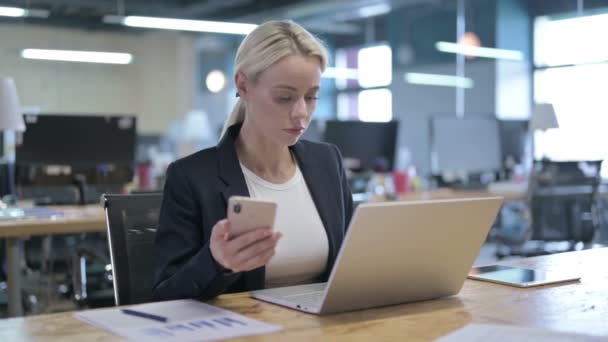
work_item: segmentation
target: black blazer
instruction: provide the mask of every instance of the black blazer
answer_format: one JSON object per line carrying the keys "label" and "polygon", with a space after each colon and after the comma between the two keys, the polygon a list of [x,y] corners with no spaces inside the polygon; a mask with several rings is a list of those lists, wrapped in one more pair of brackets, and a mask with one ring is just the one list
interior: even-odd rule
{"label": "black blazer", "polygon": [[[209,299],[223,293],[248,291],[265,288],[265,266],[245,273],[224,273],[219,270],[211,254],[209,244],[212,227],[227,216],[227,199],[234,195],[249,196],[246,182],[238,161],[234,142],[239,133],[241,124],[232,125],[216,147],[203,150],[174,162],[168,168],[155,243],[157,251],[157,269],[153,293],[154,300],[167,300],[191,298]],[[332,145],[307,141],[300,141],[289,148],[295,156],[327,233],[329,245],[329,252],[326,271],[319,281],[326,281],[332,268],[352,215],[353,203],[338,149]]]}

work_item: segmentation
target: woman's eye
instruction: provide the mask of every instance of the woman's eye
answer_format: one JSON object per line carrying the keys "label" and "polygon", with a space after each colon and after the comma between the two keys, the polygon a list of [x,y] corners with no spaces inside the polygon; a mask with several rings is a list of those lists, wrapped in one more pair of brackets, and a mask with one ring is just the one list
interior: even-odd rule
{"label": "woman's eye", "polygon": [[278,100],[279,103],[287,103],[291,101],[291,97],[279,97]]}
{"label": "woman's eye", "polygon": [[318,98],[318,96],[307,96],[304,98],[308,101],[316,101]]}

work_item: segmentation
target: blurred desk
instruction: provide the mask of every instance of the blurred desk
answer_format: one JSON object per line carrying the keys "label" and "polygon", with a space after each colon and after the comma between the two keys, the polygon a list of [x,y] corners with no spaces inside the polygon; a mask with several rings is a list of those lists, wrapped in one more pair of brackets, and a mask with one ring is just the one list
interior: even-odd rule
{"label": "blurred desk", "polygon": [[[282,326],[284,330],[274,334],[252,337],[251,340],[269,340],[273,341],[337,339],[348,340],[395,340],[430,341],[471,323],[484,323],[503,324],[604,336],[608,335],[608,308],[604,304],[608,294],[608,270],[604,262],[608,257],[608,247],[511,261],[502,263],[551,270],[579,270],[583,276],[580,282],[575,282],[525,289],[467,279],[459,295],[440,299],[325,316],[312,315],[251,299],[246,293],[223,295],[208,303],[222,307],[258,320]],[[0,336],[9,341],[51,340],[56,341],[113,341],[122,339],[107,332],[73,318],[74,311],[64,313],[0,320]]]}
{"label": "blurred desk", "polygon": [[72,233],[105,232],[106,228],[104,209],[99,205],[90,205],[88,206],[69,206],[45,207],[52,211],[56,211],[57,215],[48,216],[44,215],[38,216],[34,214],[13,218],[1,218],[0,223],[0,238],[6,238],[7,295],[8,299],[8,308],[9,316],[19,316],[23,315],[21,288],[21,272],[20,267],[22,259],[22,238],[37,235],[66,234]]}

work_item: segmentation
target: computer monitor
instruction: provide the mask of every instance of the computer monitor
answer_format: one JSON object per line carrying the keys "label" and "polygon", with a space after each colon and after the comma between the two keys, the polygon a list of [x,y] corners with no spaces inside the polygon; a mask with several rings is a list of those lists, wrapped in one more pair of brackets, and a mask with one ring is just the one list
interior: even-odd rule
{"label": "computer monitor", "polygon": [[499,127],[503,162],[510,157],[514,160],[516,164],[522,164],[524,157],[525,145],[528,132],[528,128],[529,120],[499,120]]}
{"label": "computer monitor", "polygon": [[398,121],[380,122],[346,121],[334,120],[325,121],[324,141],[334,144],[338,147],[343,157],[355,159],[360,162],[360,169],[365,170],[374,170],[389,171],[393,169],[397,141],[398,127]]}
{"label": "computer monitor", "polygon": [[[16,148],[16,180],[18,195],[22,198],[32,199],[39,204],[55,204],[96,203],[101,193],[120,192],[124,184],[133,180],[136,136],[136,117],[131,115],[83,115],[41,114],[41,115],[24,115],[26,130]],[[73,189],[75,185],[79,192],[76,198]]]}
{"label": "computer monitor", "polygon": [[103,164],[124,164],[133,165],[135,156],[136,130],[136,117],[131,115],[75,115],[53,114],[42,114],[40,115],[24,115],[26,130],[23,134],[22,141],[16,148],[16,163],[22,165],[52,165],[91,166]]}
{"label": "computer monitor", "polygon": [[436,116],[431,118],[430,146],[431,150],[431,172],[435,175],[440,175],[450,172],[473,174],[480,174],[486,172],[501,170],[502,166],[501,144],[499,134],[498,120],[492,116],[481,116],[458,118],[454,115]]}

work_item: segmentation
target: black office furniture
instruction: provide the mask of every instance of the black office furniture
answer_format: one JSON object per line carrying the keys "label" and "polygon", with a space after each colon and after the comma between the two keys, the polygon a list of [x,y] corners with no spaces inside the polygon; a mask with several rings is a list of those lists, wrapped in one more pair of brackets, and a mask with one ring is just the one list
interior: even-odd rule
{"label": "black office furniture", "polygon": [[599,225],[597,209],[598,201],[598,190],[601,179],[600,172],[602,161],[554,161],[542,160],[539,164],[531,185],[530,194],[530,201],[532,218],[533,240],[556,241],[562,240],[588,243],[592,241]]}
{"label": "black office furniture", "polygon": [[601,201],[599,194],[601,160],[587,161],[556,161],[544,160],[536,162],[529,183],[529,195],[527,215],[523,212],[524,208],[520,208],[510,216],[529,216],[529,224],[525,230],[511,228],[522,227],[523,221],[516,221],[504,228],[499,237],[499,246],[497,254],[499,258],[507,256],[533,256],[590,247],[596,242],[601,221]]}
{"label": "black office furniture", "polygon": [[325,122],[325,128],[323,136],[323,141],[334,144],[338,147],[341,153],[344,158],[357,159],[360,163],[360,170],[372,170],[382,172],[392,171],[394,166],[399,123],[398,121],[380,122],[347,121],[335,120],[329,120]]}
{"label": "black office furniture", "polygon": [[155,266],[154,239],[158,223],[158,217],[163,193],[148,193],[146,194],[112,195],[103,195],[103,201],[107,217],[108,239],[109,243],[116,305],[121,305],[143,303],[151,301]]}
{"label": "black office furniture", "polygon": [[136,137],[136,117],[132,115],[87,115],[42,114],[38,115],[25,115],[26,130],[23,134],[22,142],[16,146],[16,181],[20,198],[35,200],[37,204],[73,204],[98,203],[100,193],[109,193],[120,192],[122,186],[133,179],[134,172]]}
{"label": "black office furniture", "polygon": [[499,131],[501,150],[502,150],[501,155],[503,163],[508,159],[512,159],[514,163],[519,164],[524,162],[525,145],[529,132],[528,128],[529,122],[528,120],[499,120]]}

